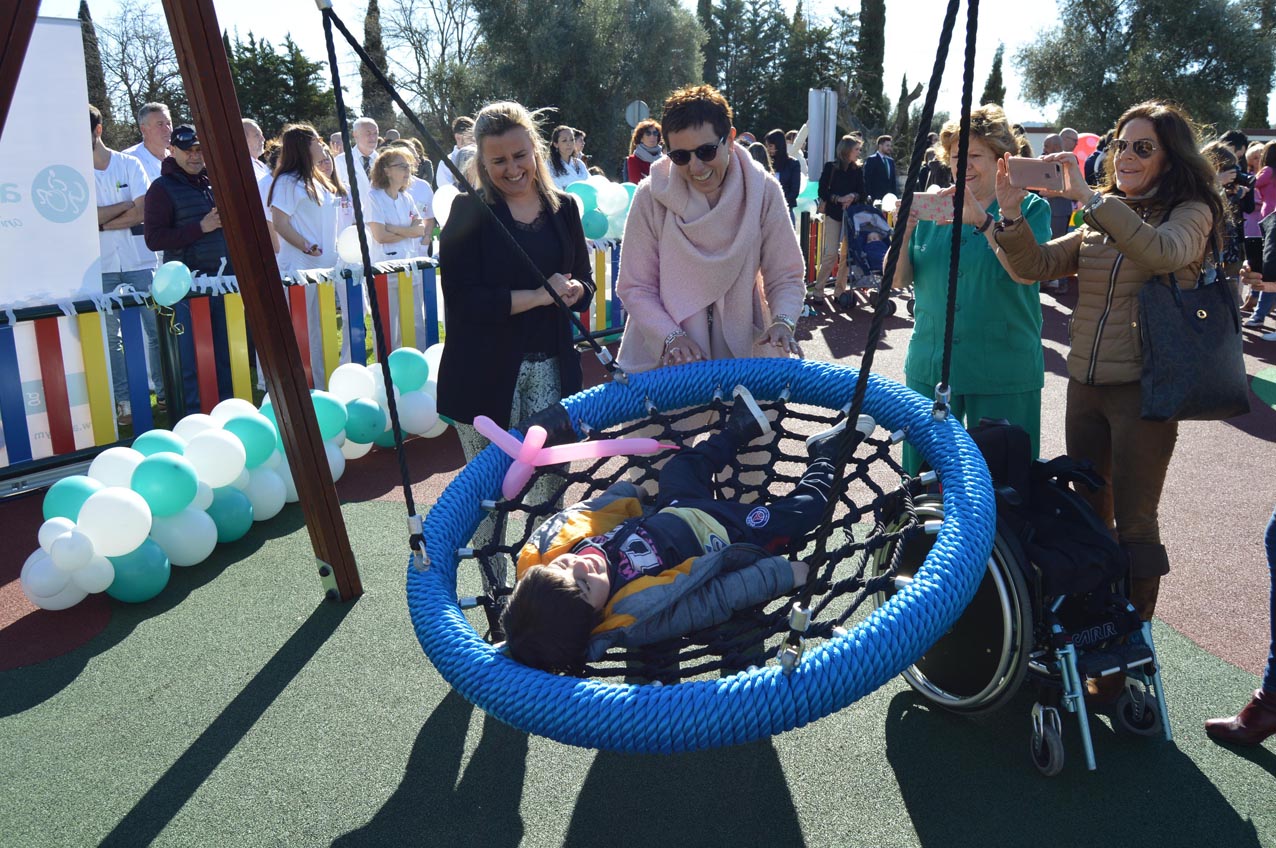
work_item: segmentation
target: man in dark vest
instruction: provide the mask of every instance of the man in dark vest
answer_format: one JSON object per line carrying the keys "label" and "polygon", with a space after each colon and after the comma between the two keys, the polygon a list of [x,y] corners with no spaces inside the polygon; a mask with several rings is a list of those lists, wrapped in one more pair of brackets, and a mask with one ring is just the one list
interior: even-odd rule
{"label": "man in dark vest", "polygon": [[[148,248],[161,253],[163,262],[181,261],[194,273],[212,276],[233,274],[212,187],[205,168],[200,142],[193,126],[183,125],[173,129],[170,141],[170,155],[162,163],[160,177],[151,184],[146,196],[144,223],[144,236]],[[221,297],[210,297],[218,393],[219,397],[205,399],[200,396],[189,304],[184,300],[175,307],[178,322],[187,330],[177,337],[181,357],[185,413],[196,412],[232,395],[232,391],[224,305]],[[175,410],[174,421],[183,411]]]}

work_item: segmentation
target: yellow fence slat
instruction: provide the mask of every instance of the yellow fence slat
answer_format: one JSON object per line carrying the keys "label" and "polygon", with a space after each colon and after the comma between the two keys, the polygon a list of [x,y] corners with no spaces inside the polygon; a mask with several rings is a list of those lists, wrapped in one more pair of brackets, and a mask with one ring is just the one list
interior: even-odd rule
{"label": "yellow fence slat", "polygon": [[115,418],[111,395],[111,382],[108,372],[105,343],[100,313],[94,311],[77,315],[77,321],[90,409],[90,416],[95,446],[109,444],[116,441]]}
{"label": "yellow fence slat", "polygon": [[595,261],[595,279],[596,289],[594,309],[595,313],[592,330],[596,331],[604,329],[607,324],[606,304],[607,272],[606,251],[596,250],[594,255]]}
{"label": "yellow fence slat", "polygon": [[223,297],[226,320],[228,349],[229,353],[233,393],[235,397],[252,402],[253,400],[244,309],[242,297],[238,292],[227,292]]}
{"label": "yellow fence slat", "polygon": [[338,333],[336,311],[336,296],[335,283],[324,282],[318,285],[317,292],[324,366],[324,371],[329,377],[340,364],[340,340]]}

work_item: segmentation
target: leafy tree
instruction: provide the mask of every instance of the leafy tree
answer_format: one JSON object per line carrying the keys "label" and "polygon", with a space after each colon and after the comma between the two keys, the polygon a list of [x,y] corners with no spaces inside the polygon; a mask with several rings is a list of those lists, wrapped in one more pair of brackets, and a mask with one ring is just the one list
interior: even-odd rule
{"label": "leafy tree", "polygon": [[1256,9],[1251,13],[1258,22],[1257,35],[1261,44],[1258,69],[1247,88],[1245,113],[1241,119],[1241,126],[1255,128],[1268,126],[1268,102],[1271,93],[1276,49],[1276,0],[1258,0]]}
{"label": "leafy tree", "polygon": [[750,131],[759,136],[773,127],[778,120],[772,113],[772,101],[777,85],[785,83],[786,96],[792,98],[794,88],[782,80],[782,59],[786,50],[790,26],[788,18],[778,0],[726,0],[714,11],[720,39],[719,87],[732,105],[736,128]]}
{"label": "leafy tree", "polygon": [[309,122],[325,136],[336,129],[335,101],[330,88],[324,84],[325,63],[309,61],[289,35],[279,50],[266,40],[257,41],[250,31],[245,41],[236,36],[230,50],[231,63],[235,70],[236,92],[242,114],[258,121],[267,137],[278,134],[284,124],[291,122]]}
{"label": "leafy tree", "polygon": [[717,72],[720,59],[720,46],[713,13],[713,0],[697,0],[697,19],[707,36],[703,49],[704,58],[703,67],[703,81],[711,85],[717,85],[718,81]]}
{"label": "leafy tree", "polygon": [[1225,127],[1236,124],[1237,114],[1232,102],[1251,81],[1262,74],[1263,45],[1243,4],[1230,0],[1060,0],[1058,26],[1041,34],[1034,43],[1016,53],[1015,62],[1023,74],[1025,99],[1038,105],[1060,101],[1060,123],[1102,133],[1131,105],[1152,98],[1174,98],[1199,122]]}
{"label": "leafy tree", "polygon": [[[377,121],[379,128],[383,131],[394,126],[395,118],[391,96],[377,80],[371,70],[360,64],[360,76],[362,84],[362,98],[361,109],[363,116],[370,117]],[[379,7],[377,0],[369,0],[364,25],[364,39],[363,48],[377,68],[389,77],[386,55],[382,40],[382,32]]]}
{"label": "leafy tree", "polygon": [[837,82],[831,39],[832,27],[810,20],[803,12],[803,3],[799,0],[787,32],[784,47],[768,98],[766,125],[795,130],[808,121],[808,94],[809,89],[833,88]]}
{"label": "leafy tree", "polygon": [[163,14],[159,14],[146,0],[120,0],[115,13],[106,23],[97,27],[100,51],[106,84],[113,107],[129,114],[129,126],[141,106],[148,102],[161,102],[169,105],[175,124],[185,120],[189,110],[173,46]]}
{"label": "leafy tree", "polygon": [[855,79],[861,95],[856,111],[858,117],[867,127],[884,127],[889,107],[884,96],[884,57],[886,4],[884,0],[861,0],[855,62]]}
{"label": "leafy tree", "polygon": [[981,104],[990,104],[1005,105],[1006,90],[1003,79],[1002,68],[1004,49],[1004,44],[999,44],[994,54],[991,69],[979,102]]}

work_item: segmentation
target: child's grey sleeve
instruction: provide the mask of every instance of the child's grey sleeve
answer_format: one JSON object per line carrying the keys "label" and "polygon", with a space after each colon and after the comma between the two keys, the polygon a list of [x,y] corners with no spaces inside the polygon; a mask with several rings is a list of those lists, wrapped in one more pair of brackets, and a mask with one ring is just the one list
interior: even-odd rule
{"label": "child's grey sleeve", "polygon": [[627,628],[620,641],[629,646],[643,645],[686,634],[725,622],[738,610],[764,603],[793,589],[793,574],[790,561],[783,557],[765,557],[737,570],[724,572],[665,608]]}

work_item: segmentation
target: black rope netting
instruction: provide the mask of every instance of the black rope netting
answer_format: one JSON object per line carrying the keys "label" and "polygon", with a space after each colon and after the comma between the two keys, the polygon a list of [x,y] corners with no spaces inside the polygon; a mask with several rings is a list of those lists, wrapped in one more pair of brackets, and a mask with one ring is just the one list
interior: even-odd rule
{"label": "black rope netting", "polygon": [[[858,613],[867,599],[892,587],[906,541],[921,528],[912,502],[924,483],[904,474],[890,453],[897,439],[871,436],[860,443],[849,462],[827,531],[796,540],[782,554],[811,563],[811,575],[800,589],[764,605],[739,612],[727,623],[678,638],[637,648],[611,650],[603,662],[586,667],[586,676],[635,678],[670,683],[693,676],[760,665],[776,653],[777,638],[790,635],[790,611],[795,598],[809,596],[810,622],[802,636],[828,638]],[[563,507],[601,494],[614,480],[626,479],[645,490],[644,511],[652,509],[659,471],[658,457],[637,456],[597,459],[538,471],[514,499],[485,502],[494,526],[491,543],[470,550],[493,593],[478,601],[489,609],[489,623],[494,623],[510,590],[500,586],[501,558],[514,562],[535,528]],[[761,504],[790,492],[807,468],[806,436],[834,425],[844,413],[789,402],[784,396],[773,402],[758,402],[771,420],[774,434],[746,447],[714,482],[714,498]],[[732,405],[721,389],[703,406],[667,411],[650,408],[648,417],[599,431],[582,424],[591,438],[649,437],[686,446],[721,428]],[[537,503],[528,502],[539,481],[548,498]]]}

